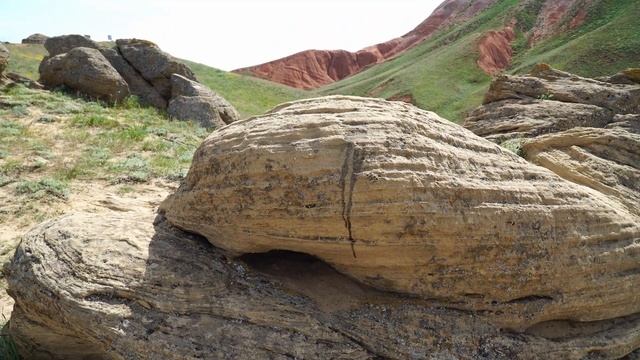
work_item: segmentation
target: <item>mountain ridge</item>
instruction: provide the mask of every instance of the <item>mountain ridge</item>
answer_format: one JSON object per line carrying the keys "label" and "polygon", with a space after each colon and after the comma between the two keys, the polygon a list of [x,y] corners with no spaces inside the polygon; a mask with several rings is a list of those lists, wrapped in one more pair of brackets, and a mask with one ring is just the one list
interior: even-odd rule
{"label": "mountain ridge", "polygon": [[314,89],[340,80],[359,72],[368,67],[385,61],[398,55],[423,41],[442,28],[457,22],[468,20],[498,0],[446,0],[434,10],[429,17],[412,30],[401,36],[385,42],[366,47],[356,52],[351,52],[344,50],[305,50],[286,57],[258,65],[234,70],[233,72],[247,74],[300,89]]}

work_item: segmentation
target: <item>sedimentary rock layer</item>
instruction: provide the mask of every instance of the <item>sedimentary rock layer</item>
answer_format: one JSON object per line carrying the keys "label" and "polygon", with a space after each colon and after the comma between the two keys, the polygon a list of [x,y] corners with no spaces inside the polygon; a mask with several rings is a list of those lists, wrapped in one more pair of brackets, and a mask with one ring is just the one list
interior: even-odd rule
{"label": "sedimentary rock layer", "polygon": [[211,243],[236,255],[286,249],[319,257],[341,272],[379,289],[445,301],[459,308],[488,311],[498,325],[522,329],[539,322],[557,319],[592,321],[626,316],[640,311],[640,303],[633,289],[640,286],[639,253],[640,224],[622,203],[596,191],[565,180],[436,115],[399,102],[350,97],[329,97],[284,104],[265,116],[239,121],[212,133],[198,149],[184,185],[160,207],[170,222],[179,227],[205,236]]}
{"label": "sedimentary rock layer", "polygon": [[640,347],[640,317],[636,315],[613,320],[590,323],[559,321],[541,324],[517,334],[495,327],[484,314],[454,310],[448,304],[419,300],[373,290],[343,276],[316,259],[277,255],[272,257],[234,260],[202,239],[173,228],[162,219],[134,211],[75,214],[41,224],[26,235],[7,270],[11,296],[17,299],[9,328],[24,359],[37,360],[122,359],[284,359],[288,358],[321,359],[550,359],[619,358]]}

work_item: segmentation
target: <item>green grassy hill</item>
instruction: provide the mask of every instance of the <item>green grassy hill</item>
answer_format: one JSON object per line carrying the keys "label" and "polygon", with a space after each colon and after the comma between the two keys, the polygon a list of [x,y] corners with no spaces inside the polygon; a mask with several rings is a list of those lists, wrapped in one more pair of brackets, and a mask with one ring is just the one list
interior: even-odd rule
{"label": "green grassy hill", "polygon": [[640,5],[640,0],[601,0],[589,7],[585,23],[573,31],[565,32],[529,47],[525,35],[534,25],[542,4],[542,0],[501,0],[470,21],[443,30],[421,44],[391,60],[374,66],[360,73],[317,90],[316,94],[344,94],[390,98],[396,96],[411,96],[419,107],[437,112],[444,117],[458,122],[462,120],[467,111],[479,105],[491,79],[477,65],[477,42],[486,31],[501,28],[513,19],[517,19],[517,38],[513,44],[515,54],[511,68],[507,69],[507,73],[525,73],[536,63],[546,62],[557,68],[590,77],[611,74],[628,67],[640,67]]}
{"label": "green grassy hill", "polygon": [[[515,19],[517,39],[512,43],[514,55],[512,64],[507,73],[525,73],[536,63],[548,63],[554,67],[589,77],[613,74],[627,67],[640,67],[640,3],[636,0],[594,0],[586,7],[587,13],[584,24],[570,31],[563,32],[530,46],[527,38],[535,25],[545,0],[498,0],[495,4],[468,21],[442,29],[432,37],[408,51],[384,63],[373,66],[355,75],[314,91],[304,91],[248,76],[223,71],[189,61],[185,61],[195,72],[199,80],[225,97],[245,116],[260,114],[280,103],[305,97],[340,94],[389,98],[399,97],[410,98],[419,107],[436,112],[444,117],[457,122],[461,121],[467,112],[480,104],[491,78],[476,65],[478,42],[487,31],[500,29]],[[45,51],[40,45],[7,45],[12,53],[9,69],[37,79],[37,67]]]}
{"label": "green grassy hill", "polygon": [[[235,106],[243,117],[261,114],[278,104],[307,96],[307,92],[252,77],[223,71],[204,65],[184,60],[190,66],[200,81],[223,96]],[[37,81],[39,75],[38,68],[42,58],[48,53],[42,45],[7,44],[10,54],[9,66],[7,71],[19,73]]]}

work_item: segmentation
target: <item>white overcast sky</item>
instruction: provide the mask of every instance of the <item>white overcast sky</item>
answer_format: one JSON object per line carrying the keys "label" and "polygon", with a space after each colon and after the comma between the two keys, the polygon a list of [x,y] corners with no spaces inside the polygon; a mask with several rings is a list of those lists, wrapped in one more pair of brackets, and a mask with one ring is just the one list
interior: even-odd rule
{"label": "white overcast sky", "polygon": [[208,0],[0,0],[0,41],[18,42],[29,34],[39,32],[50,36],[71,33],[87,34],[98,40],[106,40],[108,35],[118,38],[136,37],[152,40],[173,55],[227,70],[258,64],[308,49],[344,49],[352,51],[405,34],[426,18],[443,0]]}

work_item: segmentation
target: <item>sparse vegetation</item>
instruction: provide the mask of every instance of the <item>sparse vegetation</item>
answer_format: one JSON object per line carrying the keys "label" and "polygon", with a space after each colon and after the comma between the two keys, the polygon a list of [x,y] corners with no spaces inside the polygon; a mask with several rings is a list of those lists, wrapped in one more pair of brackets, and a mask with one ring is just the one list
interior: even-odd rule
{"label": "sparse vegetation", "polygon": [[0,358],[4,360],[21,360],[19,355],[15,344],[13,340],[7,331],[8,326],[7,323],[7,319],[0,319],[0,326],[3,330],[0,330]]}
{"label": "sparse vegetation", "polygon": [[17,197],[19,205],[0,212],[0,223],[12,218],[26,216],[34,218],[46,216],[39,205],[43,203],[65,202],[77,182],[103,181],[111,184],[144,183],[157,179],[178,180],[185,176],[195,149],[209,131],[191,122],[172,121],[156,109],[140,106],[136,98],[130,99],[116,107],[109,107],[98,103],[72,97],[63,93],[32,90],[19,86],[4,89],[0,94],[0,98],[5,105],[0,110],[0,190],[7,191]]}
{"label": "sparse vegetation", "polygon": [[524,139],[520,138],[516,138],[518,139],[513,139],[507,140],[501,143],[500,146],[518,155],[519,156],[524,158],[526,154],[525,154],[523,149],[522,147],[522,143]]}

